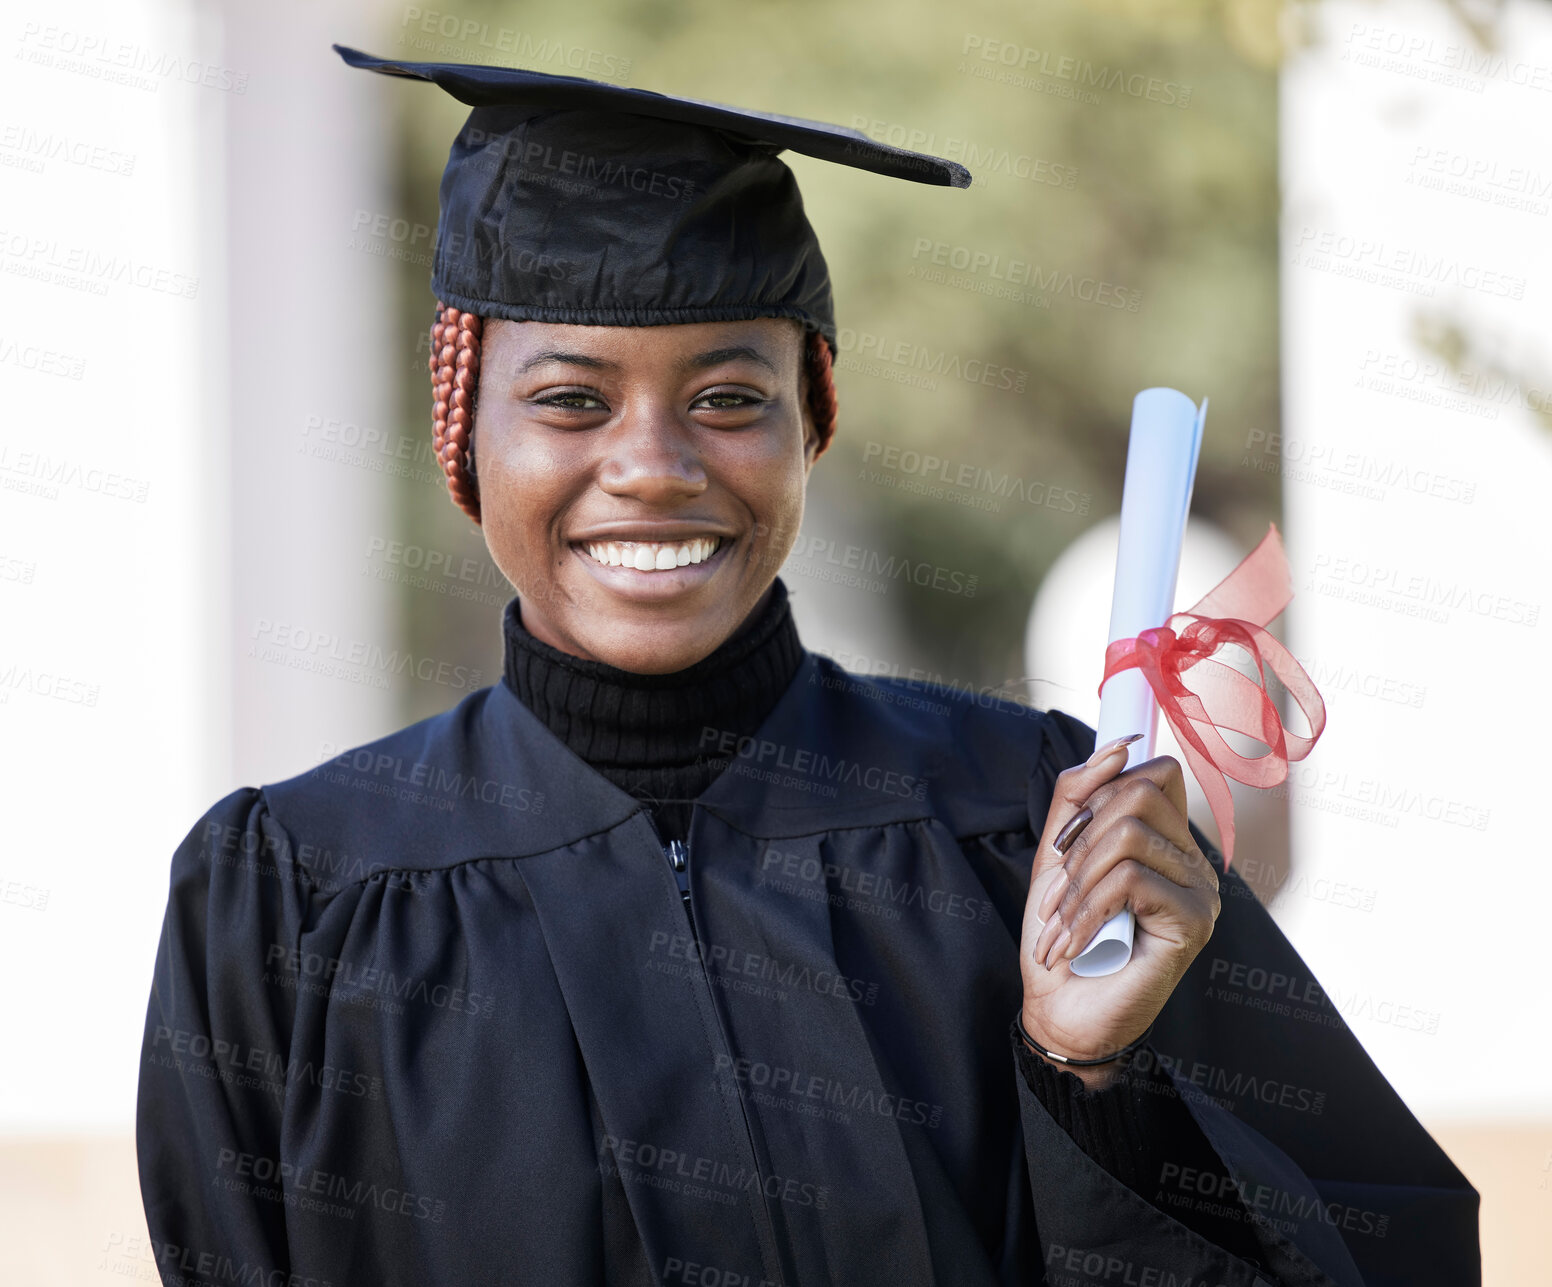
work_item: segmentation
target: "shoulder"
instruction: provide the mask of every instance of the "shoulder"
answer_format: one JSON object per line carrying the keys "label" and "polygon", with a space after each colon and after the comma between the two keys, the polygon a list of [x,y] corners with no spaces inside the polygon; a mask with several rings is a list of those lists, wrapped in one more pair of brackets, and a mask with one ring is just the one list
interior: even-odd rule
{"label": "shoulder", "polygon": [[964,835],[976,830],[1013,829],[1026,812],[1032,777],[1047,782],[1066,766],[1083,761],[1093,748],[1094,730],[1063,711],[1035,709],[991,689],[969,690],[899,678],[863,676],[846,670],[829,659],[815,654],[810,683],[822,690],[828,725],[857,756],[895,764],[927,784],[923,794],[935,803],[935,811]]}
{"label": "shoulder", "polygon": [[494,685],[474,692],[447,711],[339,753],[294,777],[262,786],[257,795],[271,825],[287,836],[293,860],[315,883],[326,888],[353,883],[381,871],[449,866],[464,860],[512,850],[513,834],[521,835],[520,819],[542,808],[542,795],[502,743],[492,746],[487,707],[500,698]]}

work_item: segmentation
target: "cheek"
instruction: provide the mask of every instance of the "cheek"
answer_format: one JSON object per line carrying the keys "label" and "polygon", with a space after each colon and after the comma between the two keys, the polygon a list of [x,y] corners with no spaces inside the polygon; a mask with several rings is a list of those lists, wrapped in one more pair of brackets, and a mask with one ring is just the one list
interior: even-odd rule
{"label": "cheek", "polygon": [[801,453],[793,450],[771,451],[759,459],[742,462],[733,486],[753,515],[758,557],[777,566],[787,557],[796,541],[803,520],[806,478]]}
{"label": "cheek", "polygon": [[511,580],[514,573],[541,574],[556,559],[552,536],[575,488],[562,457],[533,436],[515,433],[494,433],[487,439],[485,456],[481,460],[480,487],[483,523],[492,556]]}

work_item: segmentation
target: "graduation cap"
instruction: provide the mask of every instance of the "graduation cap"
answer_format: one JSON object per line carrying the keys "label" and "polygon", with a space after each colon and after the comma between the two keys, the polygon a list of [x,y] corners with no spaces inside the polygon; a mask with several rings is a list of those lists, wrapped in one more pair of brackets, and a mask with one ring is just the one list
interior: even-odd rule
{"label": "graduation cap", "polygon": [[783,149],[917,183],[967,188],[971,175],[957,163],[875,142],[857,130],[573,77],[505,67],[386,60],[335,44],[347,65],[430,82],[474,109],[454,142],[442,180],[432,285],[439,301],[483,316],[575,324],[637,326],[778,316],[798,318],[836,344],[829,274],[792,173],[778,157]]}

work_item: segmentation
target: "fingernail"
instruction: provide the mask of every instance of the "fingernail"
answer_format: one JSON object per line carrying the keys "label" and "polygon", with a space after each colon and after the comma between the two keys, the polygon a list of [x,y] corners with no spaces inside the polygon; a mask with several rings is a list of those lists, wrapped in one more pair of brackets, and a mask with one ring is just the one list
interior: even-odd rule
{"label": "fingernail", "polygon": [[1037,911],[1040,920],[1048,922],[1070,880],[1065,868],[1060,868],[1043,896]]}
{"label": "fingernail", "polygon": [[1050,970],[1062,957],[1064,948],[1069,942],[1071,935],[1068,929],[1064,928],[1053,945],[1051,952],[1046,956],[1045,969]]}
{"label": "fingernail", "polygon": [[1045,949],[1057,936],[1062,927],[1059,916],[1047,919],[1038,937],[1034,950],[1034,958],[1037,964],[1043,961],[1046,955]]}
{"label": "fingernail", "polygon": [[1097,749],[1089,758],[1086,763],[1086,767],[1093,767],[1120,748],[1127,746],[1142,738],[1144,734],[1140,732],[1125,737],[1119,738]]}
{"label": "fingernail", "polygon": [[1072,843],[1093,818],[1093,811],[1086,806],[1062,827],[1053,841],[1053,847],[1058,854],[1065,854]]}
{"label": "fingernail", "polygon": [[1070,958],[1076,958],[1088,945],[1087,941],[1081,944],[1074,939],[1068,942],[1066,951],[1064,955]]}

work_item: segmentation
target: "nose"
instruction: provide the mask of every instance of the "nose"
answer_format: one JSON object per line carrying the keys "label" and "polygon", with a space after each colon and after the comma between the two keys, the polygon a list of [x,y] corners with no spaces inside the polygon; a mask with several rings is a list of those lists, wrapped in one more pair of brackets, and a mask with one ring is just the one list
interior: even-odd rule
{"label": "nose", "polygon": [[694,440],[694,430],[682,424],[667,406],[643,406],[631,409],[612,430],[598,476],[601,488],[609,494],[637,499],[649,504],[664,504],[699,496],[710,483]]}

